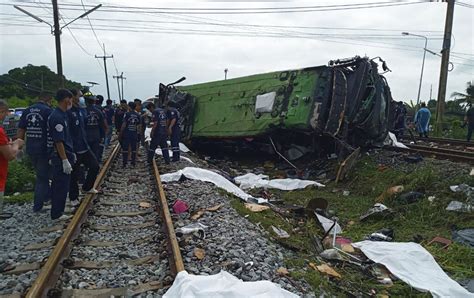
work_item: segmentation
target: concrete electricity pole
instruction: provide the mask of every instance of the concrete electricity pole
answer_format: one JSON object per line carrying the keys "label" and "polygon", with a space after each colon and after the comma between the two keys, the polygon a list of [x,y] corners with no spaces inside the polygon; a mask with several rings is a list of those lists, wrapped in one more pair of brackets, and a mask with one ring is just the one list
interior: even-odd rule
{"label": "concrete electricity pole", "polygon": [[438,91],[437,103],[436,124],[436,133],[441,134],[442,130],[444,110],[445,106],[445,102],[449,61],[451,40],[455,0],[446,0],[447,4],[447,11],[445,24],[444,37],[442,52],[442,58]]}
{"label": "concrete electricity pole", "polygon": [[89,10],[83,13],[83,14],[67,23],[64,26],[60,27],[59,22],[59,16],[58,5],[57,0],[52,0],[53,12],[54,26],[39,17],[25,10],[18,6],[13,5],[14,8],[31,17],[40,23],[44,23],[50,26],[51,32],[55,37],[56,56],[57,64],[57,72],[59,79],[60,83],[60,87],[64,87],[64,79],[62,61],[60,34],[61,36],[61,30],[70,24],[78,19],[86,16],[97,9],[103,5],[100,4]]}
{"label": "concrete electricity pole", "polygon": [[107,67],[106,59],[113,58],[113,55],[107,56],[105,50],[105,43],[103,46],[104,54],[103,56],[99,56],[95,55],[95,58],[98,58],[103,59],[104,64],[104,68],[106,81],[107,95],[107,99],[110,99],[110,94],[108,78]]}
{"label": "concrete electricity pole", "polygon": [[120,85],[119,80],[121,76],[113,76],[114,79],[117,79],[117,83],[119,98],[119,100],[122,100],[122,98],[120,89]]}

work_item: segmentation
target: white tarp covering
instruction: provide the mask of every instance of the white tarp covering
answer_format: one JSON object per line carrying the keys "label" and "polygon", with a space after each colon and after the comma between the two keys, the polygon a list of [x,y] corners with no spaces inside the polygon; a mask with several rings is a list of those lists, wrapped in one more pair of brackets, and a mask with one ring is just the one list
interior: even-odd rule
{"label": "white tarp covering", "polygon": [[315,185],[319,187],[324,187],[324,185],[317,182],[308,180],[292,179],[275,179],[269,180],[269,176],[261,174],[257,175],[252,173],[249,173],[244,175],[233,178],[237,184],[239,184],[241,189],[264,188],[274,188],[282,190],[292,190],[301,189],[311,185]]}
{"label": "white tarp covering", "polygon": [[408,147],[402,143],[398,141],[396,137],[393,133],[389,132],[388,135],[388,139],[386,139],[385,144],[390,145],[390,144],[396,147],[408,149]]}
{"label": "white tarp covering", "polygon": [[246,201],[250,198],[256,199],[258,203],[264,203],[268,201],[261,198],[255,198],[248,194],[231,182],[222,176],[216,173],[209,170],[193,167],[187,167],[183,169],[173,173],[164,174],[160,176],[163,183],[169,182],[178,181],[182,175],[189,179],[198,180],[212,183],[218,187],[223,189],[235,195],[245,201]]}
{"label": "white tarp covering", "polygon": [[219,273],[214,275],[206,276],[191,275],[184,271],[180,271],[177,275],[172,285],[163,296],[163,298],[174,298],[178,297],[195,298],[228,298],[247,297],[270,298],[296,298],[298,296],[282,288],[278,285],[269,281],[265,281],[245,282],[225,271]]}
{"label": "white tarp covering", "polygon": [[396,242],[363,241],[352,244],[353,246],[358,248],[370,259],[375,262],[385,265],[389,271],[397,277],[416,289],[423,292],[429,291],[434,297],[474,297],[474,294],[470,293],[460,285],[449,277],[436,262],[432,255],[419,244],[411,242],[404,243]]}
{"label": "white tarp covering", "polygon": [[265,94],[259,95],[256,96],[255,113],[271,113],[273,109],[273,105],[275,100],[276,94],[276,92],[270,92]]}

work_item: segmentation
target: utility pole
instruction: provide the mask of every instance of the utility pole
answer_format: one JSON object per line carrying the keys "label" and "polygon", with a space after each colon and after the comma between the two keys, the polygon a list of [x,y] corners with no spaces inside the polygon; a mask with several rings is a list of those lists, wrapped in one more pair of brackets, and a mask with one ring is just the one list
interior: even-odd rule
{"label": "utility pole", "polygon": [[104,64],[104,68],[106,81],[107,95],[107,99],[110,99],[110,93],[108,79],[107,66],[106,59],[113,58],[113,55],[107,56],[105,50],[105,43],[103,46],[104,54],[103,56],[99,56],[95,55],[95,58],[99,58],[103,59]]}
{"label": "utility pole", "polygon": [[226,69],[228,68],[224,69],[225,77],[225,81],[227,79],[227,75],[228,69]]}
{"label": "utility pole", "polygon": [[449,67],[449,61],[452,30],[455,1],[456,0],[446,0],[447,4],[447,11],[445,24],[444,37],[442,52],[442,58],[438,91],[437,103],[436,124],[436,131],[438,135],[441,134],[442,130],[444,110],[446,92],[448,71]]}
{"label": "utility pole", "polygon": [[55,38],[56,55],[57,65],[57,73],[59,78],[60,86],[60,87],[64,87],[64,80],[62,62],[61,47],[61,43],[60,39],[61,31],[59,24],[59,16],[57,0],[52,0],[53,11],[54,27],[53,33]]}
{"label": "utility pole", "polygon": [[119,80],[121,77],[122,76],[113,76],[114,79],[117,79],[117,83],[119,98],[119,100],[123,100],[122,99],[120,88],[120,85]]}
{"label": "utility pole", "polygon": [[430,96],[429,100],[432,100],[432,87],[433,87],[431,83],[430,88]]}
{"label": "utility pole", "polygon": [[125,96],[124,95],[124,89],[123,89],[124,87],[123,80],[127,78],[125,77],[123,77],[123,71],[120,76],[121,81],[122,93],[121,91],[122,97],[123,100]]}
{"label": "utility pole", "polygon": [[18,6],[14,5],[12,6],[18,10],[39,22],[44,23],[50,26],[51,32],[55,37],[56,56],[57,64],[57,74],[59,78],[60,83],[60,87],[64,87],[64,79],[62,63],[61,46],[60,36],[61,34],[61,30],[73,22],[88,15],[89,14],[102,6],[102,3],[89,10],[67,23],[61,27],[59,25],[59,16],[58,5],[57,0],[52,0],[54,25],[52,25],[39,17],[29,12]]}

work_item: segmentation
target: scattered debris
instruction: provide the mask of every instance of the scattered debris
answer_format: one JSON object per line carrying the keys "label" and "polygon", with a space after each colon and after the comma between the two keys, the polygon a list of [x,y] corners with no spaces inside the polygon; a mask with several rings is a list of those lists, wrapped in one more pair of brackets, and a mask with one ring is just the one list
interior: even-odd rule
{"label": "scattered debris", "polygon": [[316,213],[315,214],[319,222],[322,226],[325,232],[329,234],[337,234],[342,233],[342,230],[340,226],[337,222],[337,220],[331,220],[323,216]]}
{"label": "scattered debris", "polygon": [[384,205],[380,203],[376,203],[373,207],[368,210],[365,214],[360,217],[360,220],[363,221],[369,218],[373,218],[373,219],[381,217],[384,217],[392,213],[392,210]]}
{"label": "scattered debris", "polygon": [[189,207],[187,203],[183,201],[178,199],[179,200],[176,200],[172,207],[175,214],[179,214],[188,211]]}
{"label": "scattered debris", "polygon": [[246,208],[252,212],[262,212],[262,211],[270,209],[270,207],[269,206],[256,204],[250,203],[245,203],[245,208]]}
{"label": "scattered debris", "polygon": [[472,176],[474,176],[474,168],[472,168],[469,175]]}
{"label": "scattered debris", "polygon": [[343,191],[342,195],[343,193],[343,196],[349,196],[350,195],[350,191],[344,190],[346,191]]}
{"label": "scattered debris", "polygon": [[313,185],[319,187],[324,187],[324,185],[315,181],[295,179],[285,178],[287,179],[273,179],[269,180],[269,176],[261,174],[257,175],[252,173],[247,173],[247,174],[240,176],[234,178],[235,182],[239,185],[241,189],[266,188],[273,188],[283,190],[290,190],[303,189],[309,186]]}
{"label": "scattered debris", "polygon": [[182,237],[184,235],[188,234],[197,233],[201,239],[205,238],[205,231],[203,231],[209,227],[199,223],[195,223],[179,228],[177,228],[175,232],[178,237]]}
{"label": "scattered debris", "polygon": [[139,206],[143,208],[150,208],[152,206],[151,203],[143,201],[139,203]]}
{"label": "scattered debris", "polygon": [[343,259],[341,255],[336,249],[332,248],[331,249],[327,249],[320,253],[320,256],[325,259],[330,260],[341,260]]}
{"label": "scattered debris", "polygon": [[464,203],[457,201],[451,201],[447,207],[446,210],[451,211],[465,212],[468,213],[472,212],[474,209],[472,205]]}
{"label": "scattered debris", "polygon": [[279,238],[289,238],[290,236],[285,230],[275,227],[272,225],[271,227],[273,231],[274,231],[276,235],[277,234]]}
{"label": "scattered debris", "polygon": [[474,228],[467,228],[469,229],[457,230],[453,230],[452,233],[452,239],[456,242],[464,244],[474,248]]}
{"label": "scattered debris", "polygon": [[201,260],[204,259],[205,255],[205,250],[201,248],[195,248],[194,251],[194,255],[197,259]]}
{"label": "scattered debris", "polygon": [[276,271],[279,275],[288,275],[289,273],[288,269],[287,269],[283,267],[279,267]]}
{"label": "scattered debris", "polygon": [[432,203],[433,203],[436,198],[435,196],[429,196],[428,199],[429,202]]}
{"label": "scattered debris", "polygon": [[414,191],[411,191],[400,195],[397,199],[397,202],[404,204],[411,204],[416,202],[420,200],[419,199],[423,197],[424,195],[423,193]]}
{"label": "scattered debris", "polygon": [[448,239],[442,237],[436,236],[438,237],[434,237],[427,245],[432,245],[433,243],[437,243],[443,245],[442,249],[447,249],[452,243],[452,241]]}
{"label": "scattered debris", "polygon": [[387,242],[393,241],[394,237],[394,233],[393,229],[389,228],[383,228],[365,237],[365,240],[376,241],[389,241]]}
{"label": "scattered debris", "polygon": [[396,147],[408,149],[408,147],[402,143],[398,141],[395,135],[391,132],[389,132],[386,139],[385,138],[384,145],[391,145]]}
{"label": "scattered debris", "polygon": [[416,289],[424,292],[429,291],[434,297],[467,297],[472,296],[469,292],[449,277],[436,262],[432,255],[425,249],[421,245],[414,243],[362,241],[352,245],[361,250],[368,258],[377,263],[381,263],[394,275]]}
{"label": "scattered debris", "polygon": [[206,208],[206,211],[215,212],[219,210],[220,208],[224,206],[224,204],[219,204],[208,208]]}
{"label": "scattered debris", "polygon": [[330,266],[326,264],[321,264],[323,265],[316,266],[317,270],[322,273],[324,273],[330,276],[338,278],[342,278],[342,276],[331,267]]}
{"label": "scattered debris", "polygon": [[375,200],[378,202],[382,202],[386,199],[394,195],[403,191],[404,190],[404,186],[402,185],[397,185],[399,186],[394,186],[387,189]]}
{"label": "scattered debris", "polygon": [[205,210],[201,209],[200,209],[196,211],[191,215],[190,219],[191,218],[192,220],[196,220],[200,218],[205,212]]}
{"label": "scattered debris", "polygon": [[419,154],[409,154],[404,156],[404,161],[406,161],[408,163],[417,163],[423,161],[423,157]]}

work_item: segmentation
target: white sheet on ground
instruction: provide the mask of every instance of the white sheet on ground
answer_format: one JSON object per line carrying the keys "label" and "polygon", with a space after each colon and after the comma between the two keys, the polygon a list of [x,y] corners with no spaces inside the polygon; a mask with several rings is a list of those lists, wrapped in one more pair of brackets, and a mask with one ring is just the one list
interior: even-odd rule
{"label": "white sheet on ground", "polygon": [[330,234],[332,235],[335,233],[337,234],[335,235],[342,233],[342,230],[339,224],[336,222],[335,226],[331,229],[334,223],[334,221],[327,218],[323,216],[316,213],[316,215],[319,221],[322,225],[326,233],[327,232],[328,232],[330,228],[331,230]]}
{"label": "white sheet on ground", "polygon": [[408,147],[402,143],[398,141],[396,137],[393,133],[389,132],[388,135],[388,136],[391,141],[392,145],[396,147],[408,149]]}
{"label": "white sheet on ground", "polygon": [[275,99],[276,95],[276,92],[270,92],[268,93],[256,96],[255,111],[255,113],[270,113],[272,112]]}
{"label": "white sheet on ground", "polygon": [[163,296],[163,298],[173,298],[177,297],[196,298],[228,298],[247,297],[270,298],[296,298],[298,296],[282,288],[278,285],[269,281],[265,281],[245,282],[225,271],[219,273],[214,275],[206,276],[191,275],[184,271],[178,273],[172,285]]}
{"label": "white sheet on ground", "polygon": [[218,187],[223,189],[235,195],[245,201],[248,201],[249,198],[253,198],[259,203],[264,203],[268,200],[261,198],[255,198],[248,194],[231,182],[222,176],[216,173],[209,170],[193,167],[187,167],[183,169],[173,173],[164,174],[160,176],[163,183],[169,182],[178,181],[182,175],[189,179],[198,180],[212,183]]}
{"label": "white sheet on ground", "polygon": [[404,243],[398,242],[389,242],[364,241],[351,244],[358,248],[370,259],[375,262],[385,265],[389,271],[397,277],[416,289],[425,292],[429,291],[434,297],[474,297],[474,294],[470,293],[460,285],[449,277],[436,262],[432,255],[419,244],[411,242]]}
{"label": "white sheet on ground", "polygon": [[269,176],[261,174],[257,175],[252,173],[249,173],[244,175],[240,176],[234,178],[237,184],[239,184],[241,189],[264,188],[274,188],[282,190],[292,190],[301,189],[311,185],[315,185],[319,187],[324,187],[324,185],[317,182],[308,180],[292,179],[276,179],[268,180]]}

